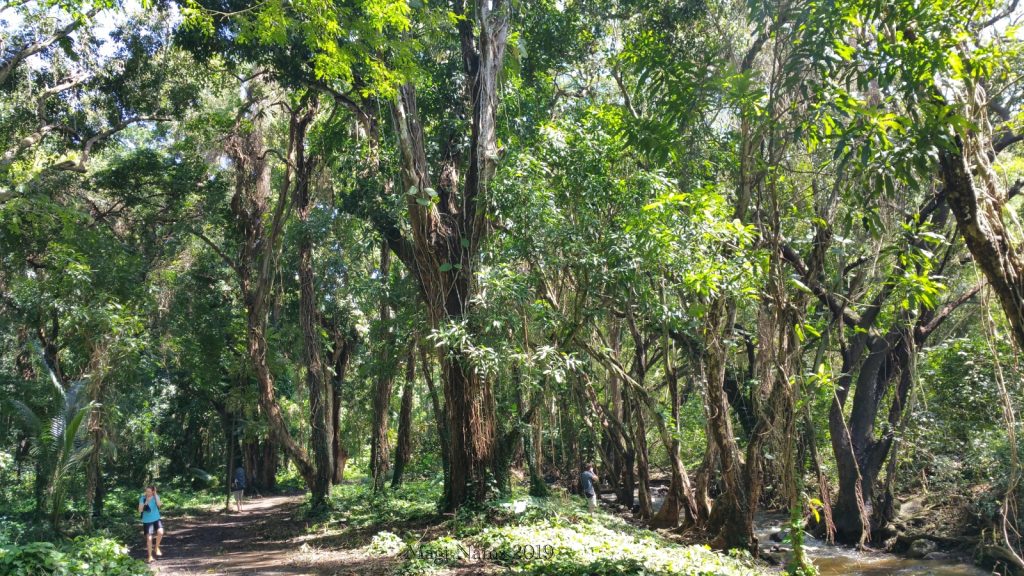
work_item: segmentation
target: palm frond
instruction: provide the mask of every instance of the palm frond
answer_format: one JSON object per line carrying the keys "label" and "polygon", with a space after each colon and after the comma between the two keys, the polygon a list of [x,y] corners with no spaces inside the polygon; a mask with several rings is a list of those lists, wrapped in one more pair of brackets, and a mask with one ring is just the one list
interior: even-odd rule
{"label": "palm frond", "polygon": [[51,419],[49,430],[49,435],[54,439],[60,439],[64,437],[67,424],[64,414],[58,414]]}
{"label": "palm frond", "polygon": [[75,441],[81,429],[84,419],[94,405],[91,402],[77,410],[73,417],[67,424],[64,434],[63,440],[65,453],[70,455],[75,449]]}
{"label": "palm frond", "polygon": [[94,447],[92,444],[87,444],[70,453],[62,464],[61,469],[61,478],[69,476],[89,458],[93,451]]}

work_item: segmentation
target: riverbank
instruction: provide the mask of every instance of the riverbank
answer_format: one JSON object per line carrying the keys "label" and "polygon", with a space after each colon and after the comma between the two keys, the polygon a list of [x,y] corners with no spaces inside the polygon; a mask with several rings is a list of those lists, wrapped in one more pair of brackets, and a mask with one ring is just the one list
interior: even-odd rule
{"label": "riverbank", "polygon": [[[940,498],[936,495],[931,497],[915,497],[897,503],[899,511],[888,546],[875,549],[859,550],[853,547],[831,544],[810,535],[805,535],[805,550],[822,576],[878,576],[896,574],[911,576],[981,576],[993,573],[991,562],[986,566],[976,565],[975,560],[986,560],[978,554],[978,534],[982,528],[978,513],[972,509],[972,503],[962,498]],[[786,527],[787,517],[782,513],[760,513],[755,521],[755,533],[758,539],[761,558],[778,569],[789,562],[792,550]],[[601,502],[605,508],[625,521],[640,527],[631,510],[617,504],[614,493],[603,494]],[[683,545],[706,540],[707,535],[688,532],[658,530],[663,536]],[[653,481],[652,486],[652,507],[655,512],[660,508],[668,488],[666,482]]]}

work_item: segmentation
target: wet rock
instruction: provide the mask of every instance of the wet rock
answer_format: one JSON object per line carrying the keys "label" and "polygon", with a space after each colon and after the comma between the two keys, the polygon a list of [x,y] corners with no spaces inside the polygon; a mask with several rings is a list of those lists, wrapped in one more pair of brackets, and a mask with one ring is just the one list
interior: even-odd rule
{"label": "wet rock", "polygon": [[779,555],[769,550],[762,549],[760,557],[764,561],[770,565],[779,566],[783,564],[784,559]]}
{"label": "wet rock", "polygon": [[948,561],[953,559],[952,555],[944,552],[931,552],[922,557],[926,560]]}
{"label": "wet rock", "polygon": [[772,541],[781,543],[789,537],[789,532],[786,530],[781,530],[773,533],[769,537]]}
{"label": "wet rock", "polygon": [[902,518],[909,518],[915,516],[924,509],[924,497],[918,497],[916,498],[912,498],[902,503],[899,507],[899,516]]}
{"label": "wet rock", "polygon": [[892,522],[883,526],[877,528],[872,531],[872,536],[879,540],[886,541],[890,540],[896,537],[898,533],[898,529]]}
{"label": "wet rock", "polygon": [[926,538],[920,538],[912,542],[908,551],[907,552],[907,556],[914,558],[923,558],[929,554],[936,552],[937,548],[937,544],[933,541]]}

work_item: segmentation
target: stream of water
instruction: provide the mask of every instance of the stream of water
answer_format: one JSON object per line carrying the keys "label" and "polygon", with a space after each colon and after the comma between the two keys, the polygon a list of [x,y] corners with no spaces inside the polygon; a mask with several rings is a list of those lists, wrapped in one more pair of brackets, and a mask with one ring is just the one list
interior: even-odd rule
{"label": "stream of water", "polygon": [[[970,564],[952,559],[936,560],[915,559],[904,556],[883,552],[862,551],[847,547],[832,545],[808,536],[805,545],[806,554],[815,562],[821,576],[984,576],[990,573]],[[755,522],[755,533],[762,549],[767,551],[776,545],[784,549],[791,549],[791,545],[778,543],[770,537],[781,530],[786,519],[783,515],[760,515]],[[662,504],[666,488],[660,487],[652,495],[652,508],[656,511]]]}
{"label": "stream of water", "polygon": [[[917,576],[983,576],[989,573],[975,566],[954,560],[935,560],[915,559],[883,552],[867,552],[841,546],[831,545],[808,536],[805,546],[806,553],[814,562],[822,576],[873,576],[894,575]],[[763,548],[770,548],[775,543],[770,536],[782,529],[783,517],[768,517],[759,519],[757,523],[756,535]],[[784,549],[792,548],[787,544],[780,544]]]}

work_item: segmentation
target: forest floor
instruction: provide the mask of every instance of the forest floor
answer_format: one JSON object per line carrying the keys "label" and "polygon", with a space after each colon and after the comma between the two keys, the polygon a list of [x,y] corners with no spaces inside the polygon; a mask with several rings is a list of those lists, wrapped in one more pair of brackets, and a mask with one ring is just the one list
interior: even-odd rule
{"label": "forest floor", "polygon": [[[632,573],[646,568],[663,574],[704,573],[745,575],[769,573],[751,561],[719,555],[703,547],[677,545],[648,530],[638,529],[610,513],[587,514],[583,500],[564,495],[535,500],[523,495],[468,514],[438,515],[439,482],[408,482],[401,490],[374,495],[366,486],[355,482],[336,487],[333,499],[335,510],[327,520],[307,520],[304,495],[276,496],[246,500],[241,514],[209,509],[165,517],[164,556],[150,566],[158,576],[384,576],[389,574],[448,576],[507,573],[513,566],[525,574],[584,573]],[[141,534],[132,551],[137,559],[146,556]]]}
{"label": "forest floor", "polygon": [[[164,555],[150,566],[153,572],[161,576],[213,576],[222,575],[313,576],[341,574],[363,574],[368,572],[340,557],[335,558],[336,562],[310,564],[295,552],[301,549],[308,525],[299,509],[305,499],[303,493],[250,499],[243,502],[243,512],[208,511],[190,515],[164,518],[165,533],[162,547]],[[134,556],[144,558],[146,549],[141,541],[133,549]]]}
{"label": "forest floor", "polygon": [[[363,548],[374,532],[363,535],[349,533],[342,539],[335,533],[313,529],[301,509],[306,497],[303,493],[246,499],[242,513],[211,509],[192,514],[164,517],[165,535],[161,546],[164,556],[149,565],[151,569],[158,576],[367,576],[391,574],[403,560],[392,555],[376,556]],[[484,573],[483,566],[471,566],[445,572],[450,575]],[[145,559],[145,545],[140,536],[139,542],[132,547],[132,556]],[[399,527],[397,522],[389,528]]]}

